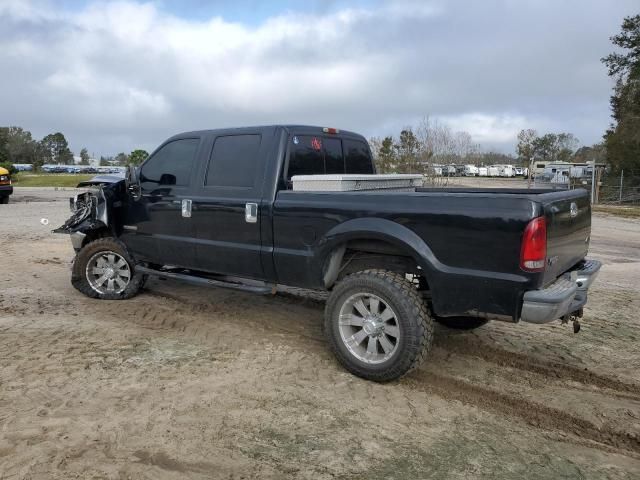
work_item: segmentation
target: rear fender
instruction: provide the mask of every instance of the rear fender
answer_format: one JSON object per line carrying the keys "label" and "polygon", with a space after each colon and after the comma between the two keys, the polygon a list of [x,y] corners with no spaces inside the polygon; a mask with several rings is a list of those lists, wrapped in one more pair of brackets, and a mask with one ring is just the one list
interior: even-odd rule
{"label": "rear fender", "polygon": [[435,271],[434,265],[438,262],[430,248],[426,244],[418,235],[403,225],[385,219],[365,217],[349,220],[338,225],[329,231],[318,243],[314,257],[314,263],[319,266],[323,274],[322,282],[326,287],[330,287],[337,275],[333,274],[327,270],[338,263],[344,253],[344,247],[350,240],[380,240],[393,245],[413,258],[418,266],[422,269],[428,283]]}

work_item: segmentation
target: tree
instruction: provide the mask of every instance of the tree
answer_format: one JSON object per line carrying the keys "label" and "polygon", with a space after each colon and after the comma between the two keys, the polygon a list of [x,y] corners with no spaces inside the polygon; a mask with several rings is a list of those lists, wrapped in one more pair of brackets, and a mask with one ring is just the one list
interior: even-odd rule
{"label": "tree", "polygon": [[608,67],[608,74],[616,81],[610,103],[612,111],[613,123],[604,135],[608,160],[616,171],[624,170],[640,171],[640,14],[624,18],[621,28],[621,32],[610,38],[613,44],[623,50],[619,53],[613,53],[600,60]]}
{"label": "tree", "polygon": [[37,151],[37,144],[33,139],[31,133],[20,127],[13,126],[0,128],[0,157],[12,163],[35,163]]}
{"label": "tree", "polygon": [[107,157],[101,156],[99,162],[99,166],[110,166],[114,160],[113,157]]}
{"label": "tree", "polygon": [[559,161],[569,162],[572,158],[577,147],[579,143],[578,139],[571,133],[561,133],[557,135],[557,144],[558,150],[557,157]]}
{"label": "tree", "polygon": [[89,164],[90,157],[86,148],[82,148],[80,152],[80,164],[83,165],[89,165],[90,163]]}
{"label": "tree", "polygon": [[128,157],[129,163],[129,164],[134,165],[140,165],[149,155],[147,151],[140,149],[136,149],[130,153]]}
{"label": "tree", "polygon": [[122,166],[127,164],[129,160],[129,157],[123,152],[121,152],[116,155],[115,160],[116,164]]}
{"label": "tree", "polygon": [[606,160],[606,149],[603,143],[599,143],[591,146],[584,146],[578,149],[575,153],[573,157],[573,161],[577,163],[589,163],[594,162],[598,164],[603,164]]}
{"label": "tree", "polygon": [[533,160],[535,151],[534,142],[538,136],[537,132],[532,129],[523,129],[517,134],[518,143],[516,148],[516,152],[518,156],[524,159],[529,167]]}
{"label": "tree", "polygon": [[5,164],[9,162],[9,155],[7,147],[8,141],[8,128],[2,127],[0,130],[0,164]]}
{"label": "tree", "polygon": [[406,128],[401,131],[399,141],[395,146],[397,153],[397,169],[399,173],[417,173],[417,162],[420,149],[420,145],[418,140],[411,128]]}
{"label": "tree", "polygon": [[50,163],[67,164],[73,162],[73,155],[68,146],[68,142],[62,133],[56,131],[56,133],[45,136],[40,143],[44,155],[45,163]]}
{"label": "tree", "polygon": [[396,158],[392,136],[387,136],[382,141],[377,152],[377,165],[379,173],[390,173],[395,171],[396,167]]}

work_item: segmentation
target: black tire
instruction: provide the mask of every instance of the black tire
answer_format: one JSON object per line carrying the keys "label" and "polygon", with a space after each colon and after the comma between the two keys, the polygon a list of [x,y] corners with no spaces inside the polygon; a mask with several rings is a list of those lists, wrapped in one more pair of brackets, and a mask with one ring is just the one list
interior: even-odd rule
{"label": "black tire", "polygon": [[[71,280],[72,285],[79,291],[88,297],[107,300],[122,300],[130,298],[137,294],[144,280],[144,275],[135,272],[135,263],[123,243],[114,238],[108,237],[95,240],[85,245],[77,254],[73,264]],[[102,251],[109,252],[114,252],[122,257],[128,264],[131,274],[130,279],[124,290],[119,293],[100,293],[92,287],[87,278],[87,265],[91,258]]]}
{"label": "black tire", "polygon": [[9,202],[9,196],[4,196],[0,197],[0,204],[8,204]]}
{"label": "black tire", "polygon": [[[343,367],[353,374],[366,379],[381,382],[391,381],[404,375],[419,366],[427,356],[431,347],[433,338],[433,322],[427,306],[412,283],[405,279],[404,275],[384,270],[367,270],[349,275],[336,285],[328,299],[325,310],[324,331],[332,350]],[[400,334],[395,341],[396,348],[389,358],[380,363],[372,364],[361,360],[350,351],[341,335],[339,322],[341,310],[353,296],[360,293],[375,295],[389,306],[396,314],[395,318]]]}
{"label": "black tire", "polygon": [[451,329],[462,330],[472,330],[483,326],[489,322],[489,320],[481,318],[475,317],[433,317],[437,322]]}

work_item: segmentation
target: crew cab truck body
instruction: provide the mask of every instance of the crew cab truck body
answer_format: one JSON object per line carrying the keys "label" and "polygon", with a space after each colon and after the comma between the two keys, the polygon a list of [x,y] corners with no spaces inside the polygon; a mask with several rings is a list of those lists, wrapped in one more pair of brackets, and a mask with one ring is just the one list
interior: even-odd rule
{"label": "crew cab truck body", "polygon": [[72,200],[73,216],[56,232],[69,233],[77,255],[71,281],[79,291],[94,298],[125,299],[135,294],[148,274],[266,293],[282,285],[330,291],[325,313],[325,333],[339,361],[350,371],[365,378],[382,381],[399,377],[419,364],[430,348],[434,320],[455,328],[475,328],[490,320],[543,322],[581,316],[588,289],[600,267],[600,262],[586,259],[590,236],[591,213],[588,195],[584,190],[558,191],[515,189],[417,188],[413,191],[304,192],[292,190],[292,176],[305,174],[375,174],[369,146],[361,135],[332,129],[303,126],[273,126],[182,133],[167,140],[137,169],[130,169],[126,180],[104,185]]}

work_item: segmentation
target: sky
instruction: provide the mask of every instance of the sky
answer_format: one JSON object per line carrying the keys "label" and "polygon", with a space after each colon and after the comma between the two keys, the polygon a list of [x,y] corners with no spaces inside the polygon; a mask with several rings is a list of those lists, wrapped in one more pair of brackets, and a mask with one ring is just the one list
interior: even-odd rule
{"label": "sky", "polygon": [[453,131],[468,131],[482,149],[513,153],[519,129],[533,128],[540,132],[573,132],[584,145],[599,142],[611,120],[609,105],[612,83],[599,59],[613,50],[609,37],[617,33],[624,16],[640,13],[637,0],[591,1],[448,0],[266,1],[188,0],[184,1],[0,0],[0,126],[18,125],[31,131],[36,139],[58,130],[64,133],[76,155],[83,146],[96,156],[142,148],[151,151],[167,137],[185,130],[282,123],[321,125],[356,131],[368,137],[395,135],[404,127],[418,124],[425,116],[449,126]]}

